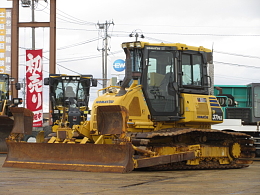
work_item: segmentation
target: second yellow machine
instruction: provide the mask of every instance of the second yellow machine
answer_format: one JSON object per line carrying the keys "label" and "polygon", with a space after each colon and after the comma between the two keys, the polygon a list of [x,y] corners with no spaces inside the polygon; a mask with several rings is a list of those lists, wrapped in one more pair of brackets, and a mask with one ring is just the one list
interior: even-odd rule
{"label": "second yellow machine", "polygon": [[[22,99],[20,98],[12,98],[12,100],[8,99],[11,95],[10,87],[11,85],[11,79],[9,74],[1,73],[0,74],[0,153],[7,153],[7,147],[5,141],[6,137],[7,139],[12,130],[14,122],[13,119],[12,114],[10,110],[11,107],[18,107],[18,105],[22,103]],[[16,90],[20,90],[20,84],[16,82],[15,86]],[[24,108],[19,108],[20,111],[23,112]]]}
{"label": "second yellow machine", "polygon": [[[126,55],[125,68],[125,77],[120,87],[112,86],[106,88],[106,93],[99,95],[94,101],[90,120],[73,124],[69,121],[77,120],[76,115],[62,114],[53,127],[53,131],[44,143],[25,143],[10,139],[7,142],[9,152],[3,167],[14,167],[86,171],[109,172],[129,172],[135,169],[145,168],[155,170],[190,169],[237,168],[245,167],[252,163],[251,159],[254,155],[253,141],[250,136],[242,133],[229,132],[210,129],[212,124],[222,123],[223,114],[216,97],[210,94],[211,79],[208,73],[208,64],[212,62],[212,51],[203,47],[195,47],[177,43],[171,44],[160,43],[156,44],[136,41],[123,43],[122,47]],[[53,107],[55,112],[69,113],[65,103]],[[69,102],[70,106],[79,107],[72,98]]]}

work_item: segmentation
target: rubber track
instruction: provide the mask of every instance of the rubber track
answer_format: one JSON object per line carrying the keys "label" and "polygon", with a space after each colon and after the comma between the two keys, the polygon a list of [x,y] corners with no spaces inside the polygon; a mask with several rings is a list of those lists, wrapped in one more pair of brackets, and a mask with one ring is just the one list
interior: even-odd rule
{"label": "rubber track", "polygon": [[[147,170],[157,170],[155,171],[162,170],[179,170],[214,169],[231,169],[247,167],[251,164],[255,149],[253,145],[252,146],[252,141],[251,136],[243,133],[231,132],[222,131],[218,130],[206,129],[191,129],[170,128],[164,129],[158,131],[139,133],[141,132],[135,133],[131,133],[130,137],[137,139],[141,139],[145,138],[147,139],[151,139],[155,137],[173,137],[185,134],[197,135],[195,136],[202,135],[200,136],[206,135],[209,139],[218,141],[219,140],[229,140],[233,142],[238,142],[241,146],[241,153],[243,156],[243,158],[234,159],[234,161],[230,164],[222,165],[215,161],[206,161],[208,162],[201,161],[199,165],[186,165],[186,161],[162,165],[152,166],[154,167],[144,168]],[[245,162],[245,164],[238,163],[239,159]],[[199,143],[193,143],[196,144],[201,144]]]}

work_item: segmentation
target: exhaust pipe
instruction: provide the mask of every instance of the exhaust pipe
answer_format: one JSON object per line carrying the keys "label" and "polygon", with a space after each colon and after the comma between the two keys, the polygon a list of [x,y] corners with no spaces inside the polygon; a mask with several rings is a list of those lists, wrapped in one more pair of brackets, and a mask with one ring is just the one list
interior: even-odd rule
{"label": "exhaust pipe", "polygon": [[129,49],[125,48],[124,50],[126,55],[125,66],[125,76],[123,81],[121,85],[121,87],[117,95],[115,96],[122,96],[126,94],[126,92],[125,88],[128,87],[129,84],[132,78],[132,66],[131,62],[130,53]]}

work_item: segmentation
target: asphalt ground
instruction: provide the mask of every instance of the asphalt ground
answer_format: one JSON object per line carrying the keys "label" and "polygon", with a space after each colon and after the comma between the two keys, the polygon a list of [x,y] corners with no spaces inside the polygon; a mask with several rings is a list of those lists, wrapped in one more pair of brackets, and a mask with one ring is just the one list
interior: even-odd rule
{"label": "asphalt ground", "polygon": [[256,160],[250,167],[239,169],[209,170],[161,171],[135,171],[123,174],[117,173],[100,173],[84,172],[62,171],[41,170],[13,168],[3,168],[2,165],[5,159],[6,155],[0,154],[0,195],[72,195],[77,194],[81,195],[90,194],[98,195],[107,194],[124,194],[122,195],[131,194],[135,195],[144,194],[165,194],[188,195],[192,194],[205,195],[222,195],[229,194],[256,195],[260,194],[260,160]]}

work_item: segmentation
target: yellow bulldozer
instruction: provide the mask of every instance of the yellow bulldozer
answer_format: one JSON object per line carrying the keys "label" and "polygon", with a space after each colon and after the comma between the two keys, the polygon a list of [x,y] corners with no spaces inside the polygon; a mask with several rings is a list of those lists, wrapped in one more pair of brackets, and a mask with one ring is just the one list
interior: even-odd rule
{"label": "yellow bulldozer", "polygon": [[[178,43],[152,43],[136,41],[123,43],[122,47],[125,53],[125,77],[120,86],[110,86],[104,89],[98,90],[98,96],[93,103],[90,120],[85,120],[86,116],[80,114],[85,108],[78,105],[77,100],[80,88],[75,91],[76,95],[69,99],[63,98],[60,104],[52,104],[53,114],[58,113],[56,123],[52,128],[53,132],[39,143],[26,143],[11,139],[7,140],[9,151],[3,166],[10,167],[101,172],[129,172],[135,169],[162,170],[189,169],[207,169],[240,168],[250,166],[254,153],[253,141],[249,135],[242,133],[229,132],[211,129],[212,124],[222,123],[223,113],[215,96],[210,95],[211,79],[208,73],[208,64],[212,62],[212,51],[203,47],[196,47]],[[57,102],[59,98],[55,88],[50,88],[50,96],[51,102]],[[100,91],[106,91],[103,95]]]}
{"label": "yellow bulldozer", "polygon": [[[0,153],[7,153],[7,147],[5,141],[5,140],[10,134],[12,130],[14,123],[13,117],[11,111],[10,112],[11,107],[16,107],[23,102],[21,98],[12,98],[12,100],[10,100],[10,89],[9,91],[10,86],[10,82],[11,78],[10,78],[9,74],[1,73],[0,76]],[[15,87],[16,85],[16,90],[20,90],[20,84],[16,82]],[[20,110],[24,110],[21,107]]]}

